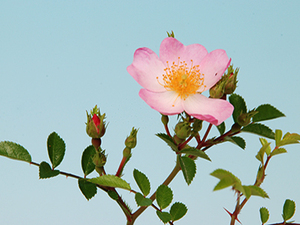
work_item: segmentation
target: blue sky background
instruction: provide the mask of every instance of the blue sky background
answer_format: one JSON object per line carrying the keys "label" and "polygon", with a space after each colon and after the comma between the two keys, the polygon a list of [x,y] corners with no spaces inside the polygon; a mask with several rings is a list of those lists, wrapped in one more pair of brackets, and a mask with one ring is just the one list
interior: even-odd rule
{"label": "blue sky background", "polygon": [[[300,132],[299,105],[299,69],[300,34],[299,21],[299,1],[142,1],[4,1],[0,3],[0,139],[20,143],[30,152],[34,162],[49,161],[46,149],[46,138],[54,130],[65,140],[67,147],[65,158],[58,169],[76,174],[82,175],[80,159],[83,149],[91,143],[85,132],[86,110],[90,110],[96,104],[106,113],[109,124],[102,146],[108,154],[106,172],[114,174],[120,162],[125,139],[133,126],[140,128],[138,135],[138,145],[133,151],[133,156],[124,171],[126,180],[137,190],[132,174],[134,167],[147,174],[151,182],[152,192],[162,183],[174,166],[175,157],[172,151],[153,134],[164,131],[158,114],[138,97],[140,87],[125,70],[131,64],[134,51],[140,47],[148,47],[158,53],[160,43],[166,36],[166,31],[174,30],[177,39],[186,45],[196,43],[204,45],[208,50],[225,49],[233,64],[240,68],[237,93],[244,97],[250,109],[264,103],[270,103],[285,113],[287,117],[267,122],[272,129],[279,128],[286,132]],[[0,157],[0,224],[125,224],[125,218],[117,204],[101,191],[88,202],[77,187],[77,180],[60,176],[45,180],[38,180],[38,167]],[[247,150],[242,150],[228,142],[210,149],[208,153],[213,162],[198,159],[197,164],[197,174],[191,185],[187,186],[181,173],[171,183],[175,201],[183,201],[189,208],[187,215],[176,224],[229,224],[229,217],[222,207],[232,211],[235,205],[235,194],[229,189],[216,192],[212,191],[218,180],[208,174],[218,168],[227,169],[240,178],[244,184],[253,184],[259,164],[255,156],[260,147],[258,137],[248,134],[242,134],[247,141]],[[239,217],[243,225],[260,224],[258,208],[265,206],[271,211],[270,222],[281,222],[282,207],[286,198],[293,199],[300,205],[300,145],[287,146],[288,153],[272,159],[267,170],[268,175],[262,187],[269,194],[270,200],[252,196]],[[137,225],[162,224],[157,217],[153,208],[148,208],[136,222]],[[127,202],[135,209],[134,194],[119,190]],[[298,209],[293,219],[300,223],[300,213]],[[171,122],[173,128],[177,119],[175,115]],[[218,135],[214,128],[210,135]],[[232,123],[231,117],[227,122],[228,126]]]}

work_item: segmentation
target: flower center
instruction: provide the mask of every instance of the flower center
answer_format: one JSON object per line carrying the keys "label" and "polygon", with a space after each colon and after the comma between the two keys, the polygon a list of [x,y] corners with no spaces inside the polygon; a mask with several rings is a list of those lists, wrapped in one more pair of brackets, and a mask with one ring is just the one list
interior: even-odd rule
{"label": "flower center", "polygon": [[180,57],[178,57],[178,59],[177,63],[173,62],[170,67],[168,60],[167,63],[167,68],[164,69],[165,73],[165,74],[161,75],[163,76],[163,84],[162,84],[167,90],[171,91],[175,91],[181,99],[185,99],[190,95],[196,94],[200,87],[203,86],[203,90],[205,89],[204,80],[204,74],[200,73],[199,65],[193,65],[193,60],[191,60],[191,64],[189,67],[185,61],[180,61]]}

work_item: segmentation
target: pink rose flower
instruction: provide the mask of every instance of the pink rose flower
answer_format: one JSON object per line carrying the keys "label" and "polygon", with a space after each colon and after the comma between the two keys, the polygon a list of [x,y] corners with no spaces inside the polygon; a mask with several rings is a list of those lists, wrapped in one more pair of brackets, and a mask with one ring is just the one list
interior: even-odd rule
{"label": "pink rose flower", "polygon": [[132,64],[127,67],[128,72],[144,89],[140,90],[139,95],[150,107],[165,115],[173,115],[181,113],[184,111],[188,114],[198,119],[206,121],[215,125],[218,125],[231,116],[234,108],[227,100],[208,98],[200,93],[208,90],[216,84],[222,76],[230,64],[231,59],[229,59],[225,51],[220,49],[208,53],[204,46],[197,44],[185,46],[175,38],[169,37],[162,41],[159,52],[159,56],[148,48],[140,48],[135,51]]}

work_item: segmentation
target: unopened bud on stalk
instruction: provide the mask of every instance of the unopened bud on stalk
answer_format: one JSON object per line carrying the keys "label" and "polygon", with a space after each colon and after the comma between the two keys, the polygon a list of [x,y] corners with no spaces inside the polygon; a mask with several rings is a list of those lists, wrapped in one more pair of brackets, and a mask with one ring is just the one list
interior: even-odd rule
{"label": "unopened bud on stalk", "polygon": [[136,129],[133,127],[131,132],[129,136],[126,138],[125,142],[125,146],[131,149],[135,147],[137,143],[137,136],[136,138],[138,130],[139,129]]}
{"label": "unopened bud on stalk", "polygon": [[254,109],[252,110],[247,113],[242,113],[238,116],[237,121],[237,123],[241,126],[246,126],[250,123],[252,118],[253,118],[254,115],[258,113],[259,112],[254,110],[256,109]]}
{"label": "unopened bud on stalk", "polygon": [[191,132],[191,128],[189,123],[185,122],[179,122],[175,127],[175,131],[174,129],[176,136],[180,139],[185,139],[190,136]]}
{"label": "unopened bud on stalk", "polygon": [[93,138],[100,138],[105,134],[106,128],[104,118],[105,120],[105,114],[101,115],[100,113],[100,109],[95,106],[93,110],[92,109],[90,114],[89,115],[87,111],[87,116],[86,131],[89,136]]}

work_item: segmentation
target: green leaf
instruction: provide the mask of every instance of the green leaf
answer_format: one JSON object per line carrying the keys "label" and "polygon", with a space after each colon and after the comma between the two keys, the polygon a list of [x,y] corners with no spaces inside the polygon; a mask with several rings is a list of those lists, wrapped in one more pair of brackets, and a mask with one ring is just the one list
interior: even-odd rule
{"label": "green leaf", "polygon": [[285,222],[286,221],[288,220],[294,215],[295,211],[295,206],[296,208],[295,202],[289,199],[286,199],[286,200],[283,207],[283,212],[282,216]]}
{"label": "green leaf", "polygon": [[169,222],[172,218],[170,214],[167,212],[162,212],[157,210],[156,212],[158,217],[159,217],[164,224]]}
{"label": "green leaf", "polygon": [[157,188],[156,195],[156,199],[158,204],[160,208],[160,209],[164,209],[164,208],[168,207],[171,202],[173,198],[173,194],[171,189],[167,186],[162,184]]}
{"label": "green leaf", "polygon": [[54,177],[58,175],[59,175],[60,171],[58,170],[52,170],[50,166],[47,162],[44,161],[40,163],[39,168],[39,178],[42,179]]}
{"label": "green leaf", "polygon": [[269,217],[269,212],[267,208],[263,207],[261,207],[260,210],[260,216],[262,224],[264,224],[268,221]]}
{"label": "green leaf", "polygon": [[173,139],[166,134],[162,133],[159,133],[155,135],[157,136],[167,143],[171,148],[172,150],[176,152],[178,151],[178,147],[177,146],[174,142]]}
{"label": "green leaf", "polygon": [[85,179],[78,179],[78,184],[80,189],[82,193],[86,198],[88,200],[95,196],[95,195],[97,192],[97,186],[93,183],[89,182]]}
{"label": "green leaf", "polygon": [[138,206],[150,206],[152,204],[152,200],[150,198],[146,198],[140,193],[136,193],[135,195],[135,199]]}
{"label": "green leaf", "polygon": [[118,200],[119,199],[119,195],[114,191],[110,190],[108,190],[107,194],[114,200]]}
{"label": "green leaf", "polygon": [[236,94],[232,94],[229,98],[230,103],[234,106],[234,110],[232,115],[233,117],[234,122],[237,123],[237,120],[240,114],[242,113],[246,113],[247,111],[246,103],[245,103],[244,99],[240,96]]}
{"label": "green leaf", "polygon": [[262,124],[256,123],[254,124],[250,124],[242,128],[241,131],[246,132],[248,132],[263,136],[271,139],[275,139],[275,135],[273,131],[268,127]]}
{"label": "green leaf", "polygon": [[278,146],[280,141],[281,141],[282,135],[282,131],[278,129],[276,129],[275,132],[275,136],[276,146]]}
{"label": "green leaf", "polygon": [[222,169],[218,169],[209,174],[221,180],[219,182],[214,188],[214,191],[223,189],[228,187],[231,186],[236,190],[241,192],[246,196],[245,190],[244,189],[241,184],[241,181],[235,176],[230,172]]}
{"label": "green leaf", "polygon": [[282,148],[275,148],[271,153],[270,155],[272,156],[284,153],[287,153],[286,149]]}
{"label": "green leaf", "polygon": [[120,188],[128,190],[131,190],[131,188],[129,184],[124,180],[119,177],[112,175],[102,175],[102,176],[90,179],[87,180],[89,181],[96,184],[109,187]]}
{"label": "green leaf", "polygon": [[225,137],[225,140],[228,141],[229,141],[239,146],[240,148],[245,149],[246,145],[246,143],[244,139],[238,136],[233,136],[235,137]]}
{"label": "green leaf", "polygon": [[191,155],[203,158],[204,159],[211,161],[211,160],[206,153],[196,148],[192,147],[188,147],[186,148],[185,148],[181,150],[180,149],[180,153],[184,153],[188,155]]}
{"label": "green leaf", "polygon": [[187,208],[184,204],[179,202],[175,202],[171,207],[170,212],[172,219],[172,221],[176,221],[182,218],[187,212]]}
{"label": "green leaf", "polygon": [[178,159],[185,179],[188,185],[191,183],[196,173],[196,166],[195,162],[191,158],[184,156],[180,157],[182,156],[178,155]]}
{"label": "green leaf", "polygon": [[4,142],[0,142],[0,155],[16,160],[18,160],[28,162],[30,163],[31,161],[31,156],[26,149],[22,146],[16,143],[11,142],[7,141],[2,141]]}
{"label": "green leaf", "polygon": [[146,175],[139,171],[135,169],[134,169],[133,173],[134,177],[135,180],[143,194],[146,196],[150,193],[150,184],[149,180]]}
{"label": "green leaf", "polygon": [[254,117],[252,119],[253,122],[265,121],[266,120],[274,119],[276,118],[285,116],[284,114],[274,107],[272,105],[268,104],[263,104],[256,108],[256,111],[258,111],[258,113],[254,115]]}
{"label": "green leaf", "polygon": [[93,145],[89,145],[84,151],[82,155],[81,164],[84,175],[86,176],[92,172],[93,172],[95,168],[95,164],[93,162],[93,158],[96,153],[95,147]]}
{"label": "green leaf", "polygon": [[65,143],[55,131],[48,136],[47,143],[48,153],[50,160],[52,164],[52,168],[55,168],[60,164],[63,159],[65,152]]}
{"label": "green leaf", "polygon": [[268,155],[270,155],[271,149],[271,145],[270,147],[271,142],[270,144],[265,138],[259,138],[260,141],[262,145],[263,146],[267,147],[265,149],[265,153]]}
{"label": "green leaf", "polygon": [[263,145],[258,152],[256,156],[256,157],[262,164],[263,166],[264,162],[264,155],[267,151],[270,155],[271,148],[270,147],[270,143],[264,141],[267,141],[264,139],[260,139],[262,144],[263,144]]}
{"label": "green leaf", "polygon": [[218,130],[220,133],[220,135],[224,134],[226,127],[225,129],[225,124],[223,121],[220,125],[216,126]]}
{"label": "green leaf", "polygon": [[245,196],[248,200],[250,197],[250,196],[255,195],[253,196],[258,196],[264,198],[269,198],[269,197],[265,191],[261,188],[257,186],[251,185],[247,186],[243,186],[244,189],[246,194]]}
{"label": "green leaf", "polygon": [[287,132],[282,139],[282,140],[279,141],[276,146],[277,146],[277,147],[286,145],[291,144],[295,144],[299,143],[300,137],[300,135],[296,133],[291,133]]}

